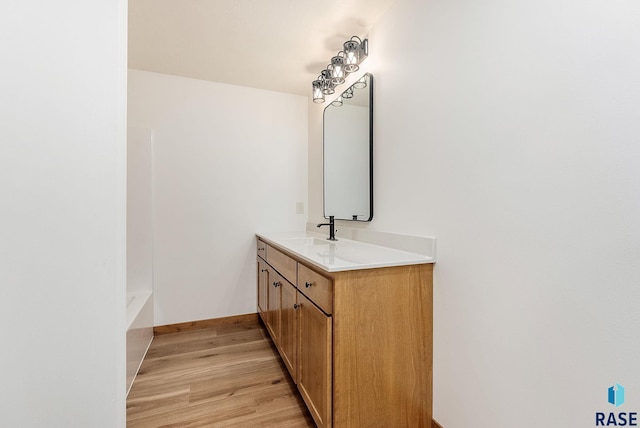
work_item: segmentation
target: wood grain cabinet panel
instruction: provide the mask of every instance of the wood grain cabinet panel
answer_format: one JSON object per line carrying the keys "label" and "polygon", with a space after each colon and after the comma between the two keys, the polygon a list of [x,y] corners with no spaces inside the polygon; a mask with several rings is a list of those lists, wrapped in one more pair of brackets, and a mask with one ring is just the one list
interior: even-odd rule
{"label": "wood grain cabinet panel", "polygon": [[270,245],[267,245],[267,257],[266,261],[279,272],[282,276],[293,284],[295,284],[297,280],[297,261]]}
{"label": "wood grain cabinet panel", "polygon": [[278,344],[280,340],[281,329],[281,296],[280,287],[282,286],[283,280],[279,274],[271,269],[268,278],[268,309],[266,315],[267,320],[266,325],[267,329],[271,335],[274,342]]}
{"label": "wood grain cabinet panel", "polygon": [[262,258],[258,257],[257,260],[257,265],[258,273],[257,271],[258,285],[258,294],[257,298],[258,304],[258,313],[266,323],[265,315],[268,310],[268,299],[269,273],[269,269],[267,264]]}
{"label": "wood grain cabinet panel", "polygon": [[299,328],[300,340],[298,372],[298,388],[318,427],[322,428],[331,427],[332,407],[332,318],[325,314],[303,295],[299,293]]}
{"label": "wood grain cabinet panel", "polygon": [[[433,264],[425,264],[336,272],[327,272],[309,267],[294,254],[268,244],[266,262],[258,260],[258,266],[264,266],[268,273],[265,279],[258,278],[258,286],[267,283],[267,312],[263,320],[317,425],[322,428],[381,427],[432,427],[432,286]],[[264,292],[258,291],[260,309],[263,304]],[[293,274],[296,278],[288,283]]]}
{"label": "wood grain cabinet panel", "polygon": [[298,314],[297,291],[295,287],[284,279],[283,284],[280,288],[281,296],[281,331],[279,347],[282,358],[294,382],[297,381],[298,340]]}
{"label": "wood grain cabinet panel", "polygon": [[257,255],[263,259],[266,260],[267,258],[266,253],[266,249],[267,245],[262,240],[258,240],[257,243]]}
{"label": "wood grain cabinet panel", "polygon": [[400,426],[415,427],[430,427],[432,418],[432,264],[415,265],[342,272],[335,275],[334,282],[333,371],[334,427]]}
{"label": "wood grain cabinet panel", "polygon": [[297,285],[299,290],[304,294],[327,314],[331,314],[333,310],[333,285],[332,281],[304,265],[299,263],[298,268],[298,280]]}

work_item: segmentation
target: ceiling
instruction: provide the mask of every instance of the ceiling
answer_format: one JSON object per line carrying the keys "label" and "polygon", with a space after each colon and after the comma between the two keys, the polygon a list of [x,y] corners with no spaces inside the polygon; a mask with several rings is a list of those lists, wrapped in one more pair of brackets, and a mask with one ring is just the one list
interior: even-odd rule
{"label": "ceiling", "polygon": [[129,0],[129,68],[303,95],[310,95],[311,83],[352,35],[365,38],[370,28],[395,0],[324,0],[320,2],[305,0]]}

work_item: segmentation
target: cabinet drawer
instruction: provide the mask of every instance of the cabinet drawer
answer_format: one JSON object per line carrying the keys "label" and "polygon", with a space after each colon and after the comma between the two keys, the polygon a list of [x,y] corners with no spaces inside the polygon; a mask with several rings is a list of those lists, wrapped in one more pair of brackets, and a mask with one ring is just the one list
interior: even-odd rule
{"label": "cabinet drawer", "polygon": [[267,244],[267,257],[266,261],[282,275],[286,279],[293,284],[296,284],[297,272],[297,262],[293,259],[271,246]]}
{"label": "cabinet drawer", "polygon": [[267,246],[264,242],[259,239],[258,238],[257,245],[257,255],[263,259],[267,260],[266,259],[266,246]]}
{"label": "cabinet drawer", "polygon": [[333,308],[333,282],[321,275],[301,264],[298,264],[298,277],[297,288],[319,307],[326,313],[331,315]]}

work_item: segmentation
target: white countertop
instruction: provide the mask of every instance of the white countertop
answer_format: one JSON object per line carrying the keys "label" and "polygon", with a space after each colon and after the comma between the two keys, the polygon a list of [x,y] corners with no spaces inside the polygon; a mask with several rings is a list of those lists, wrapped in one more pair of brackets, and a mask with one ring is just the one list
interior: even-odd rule
{"label": "white countertop", "polygon": [[257,233],[257,236],[267,243],[291,252],[300,258],[317,267],[328,272],[333,272],[418,264],[435,263],[434,258],[424,255],[347,239],[340,239],[336,241],[328,241],[326,235],[307,232],[289,232],[287,233]]}

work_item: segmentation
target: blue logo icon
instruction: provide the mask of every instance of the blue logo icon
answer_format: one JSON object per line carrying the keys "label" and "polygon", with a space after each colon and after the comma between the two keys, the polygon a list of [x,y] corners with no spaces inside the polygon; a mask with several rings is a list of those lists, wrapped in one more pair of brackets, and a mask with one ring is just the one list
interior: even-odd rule
{"label": "blue logo icon", "polygon": [[615,386],[611,386],[608,390],[608,402],[618,407],[624,404],[625,398],[625,392],[624,387],[616,383]]}

